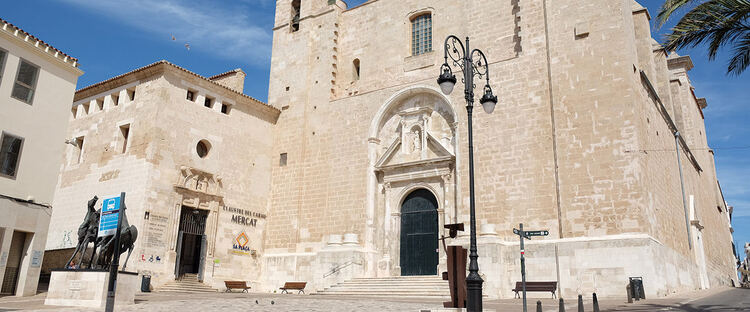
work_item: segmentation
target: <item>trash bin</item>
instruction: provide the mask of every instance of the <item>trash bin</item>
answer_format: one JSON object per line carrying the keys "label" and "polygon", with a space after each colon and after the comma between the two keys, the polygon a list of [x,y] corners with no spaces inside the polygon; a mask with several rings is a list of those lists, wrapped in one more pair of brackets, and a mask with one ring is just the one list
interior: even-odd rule
{"label": "trash bin", "polygon": [[151,276],[149,275],[143,275],[142,277],[141,292],[150,292],[150,284]]}
{"label": "trash bin", "polygon": [[631,297],[636,300],[645,299],[645,290],[644,290],[642,277],[630,277],[629,280],[630,289],[631,293]]}

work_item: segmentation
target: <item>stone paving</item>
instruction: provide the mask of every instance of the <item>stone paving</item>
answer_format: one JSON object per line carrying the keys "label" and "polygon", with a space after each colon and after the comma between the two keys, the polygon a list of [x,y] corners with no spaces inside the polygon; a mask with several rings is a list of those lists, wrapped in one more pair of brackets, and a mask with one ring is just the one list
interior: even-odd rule
{"label": "stone paving", "polygon": [[[190,312],[197,311],[290,311],[334,312],[367,311],[379,312],[404,311],[420,312],[427,311],[456,311],[451,309],[443,309],[440,300],[423,300],[411,298],[384,298],[324,297],[305,295],[286,295],[262,293],[208,293],[196,294],[174,293],[150,293],[136,295],[136,304],[115,307],[117,312],[146,311],[153,312],[170,311]],[[705,311],[724,311],[721,307],[734,305],[733,301],[744,298],[750,298],[750,290],[721,288],[711,290],[691,292],[669,297],[645,300],[631,305],[620,299],[605,299],[600,301],[601,311],[703,311],[705,309],[689,309],[694,306],[708,306],[699,302],[705,299],[714,308]],[[102,309],[44,306],[45,293],[30,297],[0,297],[0,311],[34,311],[47,312],[52,311],[75,312],[101,311]],[[522,311],[521,299],[507,299],[505,300],[485,300],[484,311]],[[528,301],[528,311],[536,311],[536,300],[541,300],[545,312],[558,311],[558,301],[554,299],[530,299]],[[565,298],[566,311],[577,311],[577,298]],[[585,311],[594,311],[590,298],[584,298]],[[747,311],[750,307],[748,302],[743,308],[726,311]],[[735,298],[728,301],[721,298]]]}

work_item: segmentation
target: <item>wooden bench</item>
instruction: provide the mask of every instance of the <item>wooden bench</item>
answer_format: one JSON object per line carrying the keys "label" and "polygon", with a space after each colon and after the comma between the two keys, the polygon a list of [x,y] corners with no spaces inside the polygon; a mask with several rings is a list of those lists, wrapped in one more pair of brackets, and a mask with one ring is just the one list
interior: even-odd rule
{"label": "wooden bench", "polygon": [[[526,282],[526,292],[546,292],[548,291],[552,293],[552,298],[556,298],[557,282],[553,281],[548,282]],[[523,290],[522,282],[516,282],[516,287],[511,291],[514,291],[517,298],[520,298],[519,292],[522,292]]]}
{"label": "wooden bench", "polygon": [[225,281],[226,292],[231,292],[232,289],[240,289],[245,292],[249,292],[248,291],[251,287],[247,285],[248,284],[244,281]]}
{"label": "wooden bench", "polygon": [[299,290],[298,294],[300,293],[304,294],[304,289],[306,286],[306,282],[286,282],[283,287],[279,288],[282,290],[282,295],[284,292],[288,294],[288,290]]}

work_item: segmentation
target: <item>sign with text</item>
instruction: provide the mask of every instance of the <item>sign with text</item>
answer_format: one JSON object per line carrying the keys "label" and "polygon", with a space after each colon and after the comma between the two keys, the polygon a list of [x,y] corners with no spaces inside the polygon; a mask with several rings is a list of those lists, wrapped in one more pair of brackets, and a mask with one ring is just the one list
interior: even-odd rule
{"label": "sign with text", "polygon": [[118,221],[120,209],[121,200],[120,196],[108,198],[103,200],[102,205],[99,226],[98,237],[109,236],[115,234],[118,226]]}

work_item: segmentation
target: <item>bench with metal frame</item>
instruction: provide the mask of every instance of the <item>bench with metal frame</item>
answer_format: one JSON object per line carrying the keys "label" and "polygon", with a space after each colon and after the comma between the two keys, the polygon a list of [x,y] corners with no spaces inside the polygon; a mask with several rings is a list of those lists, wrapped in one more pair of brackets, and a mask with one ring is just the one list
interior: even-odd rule
{"label": "bench with metal frame", "polygon": [[[557,282],[553,281],[545,282],[526,282],[526,292],[545,292],[549,291],[552,295],[552,298],[556,298]],[[520,298],[519,292],[523,292],[523,287],[522,282],[516,282],[516,285],[514,289],[511,290],[515,292],[516,298]]]}
{"label": "bench with metal frame", "polygon": [[247,293],[250,288],[245,281],[225,281],[226,292],[231,292],[232,289],[241,289],[242,291]]}
{"label": "bench with metal frame", "polygon": [[288,293],[289,290],[297,290],[299,295],[300,293],[304,295],[304,289],[306,286],[306,282],[285,282],[284,286],[280,288],[282,290],[282,294],[285,293],[289,294]]}

